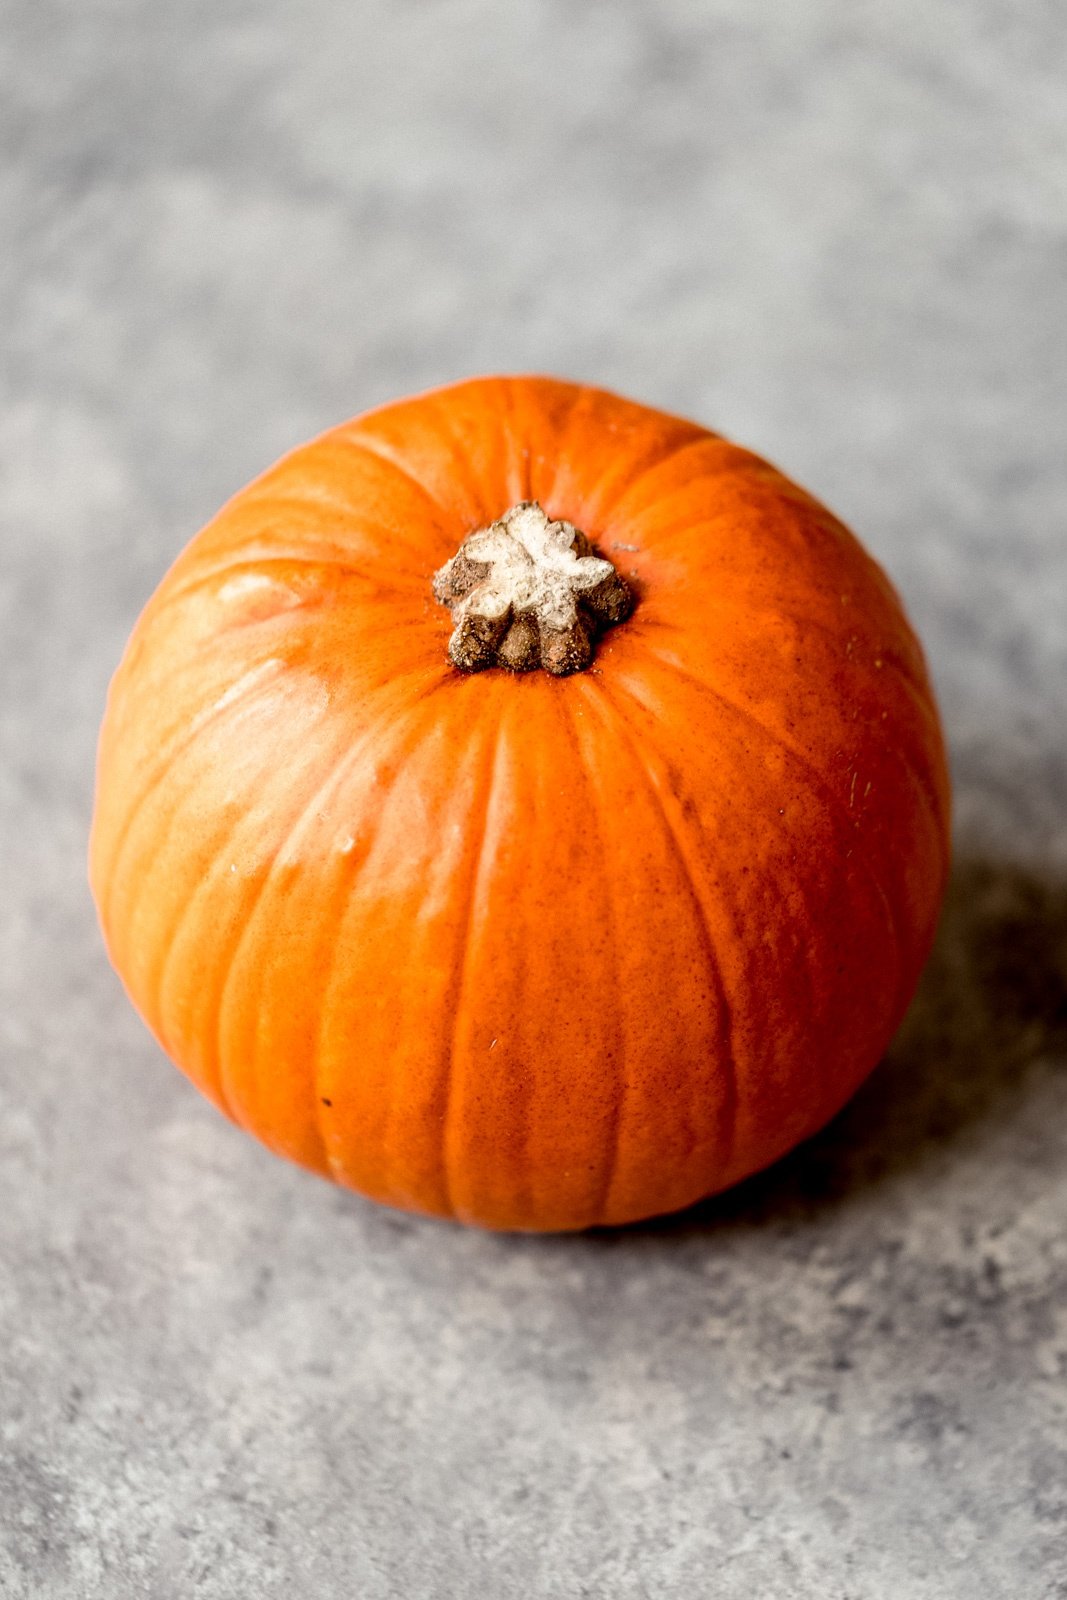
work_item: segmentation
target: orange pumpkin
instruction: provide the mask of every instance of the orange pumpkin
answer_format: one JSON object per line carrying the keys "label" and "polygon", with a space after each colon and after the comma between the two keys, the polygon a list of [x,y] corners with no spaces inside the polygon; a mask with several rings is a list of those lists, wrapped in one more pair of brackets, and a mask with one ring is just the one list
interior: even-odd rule
{"label": "orange pumpkin", "polygon": [[293,452],[230,502],[177,559],[139,620],[111,688],[100,744],[90,876],[112,962],[160,1044],[218,1107],[275,1151],[384,1203],[502,1229],[579,1229],[678,1209],[763,1167],[830,1119],[877,1061],[904,1013],[931,943],[947,871],[949,794],[941,732],[920,648],[885,575],[829,511],[759,458],[701,427],[590,387],[524,376],[468,381],[368,413]]}

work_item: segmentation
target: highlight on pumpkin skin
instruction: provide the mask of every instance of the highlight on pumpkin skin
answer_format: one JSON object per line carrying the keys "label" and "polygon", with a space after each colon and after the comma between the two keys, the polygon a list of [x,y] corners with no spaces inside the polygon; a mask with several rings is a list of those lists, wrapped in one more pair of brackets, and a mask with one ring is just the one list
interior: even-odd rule
{"label": "highlight on pumpkin skin", "polygon": [[634,606],[631,592],[610,561],[595,555],[587,536],[569,522],[550,520],[538,502],[518,502],[489,527],[467,537],[456,554],[433,577],[434,598],[451,609],[456,628],[449,641],[449,656],[457,668],[472,673],[497,664],[519,673],[541,668],[559,677],[584,669],[593,659],[593,641],[602,630],[626,619]]}

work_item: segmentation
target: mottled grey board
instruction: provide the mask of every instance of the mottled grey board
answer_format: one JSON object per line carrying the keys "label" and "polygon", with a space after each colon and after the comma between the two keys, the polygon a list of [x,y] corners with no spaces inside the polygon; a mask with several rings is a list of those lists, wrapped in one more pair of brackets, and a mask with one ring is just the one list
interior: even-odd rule
{"label": "mottled grey board", "polygon": [[[714,1596],[716,1600],[1040,1600],[1067,1594],[1067,158],[1067,19],[1055,0],[578,3],[384,0],[0,0],[0,1040],[0,1593],[12,1600],[240,1600]],[[557,370],[690,413],[770,455],[855,525],[898,582],[928,647],[953,745],[959,862],[941,940],[919,999],[888,1060],[832,1129],[766,1176],[682,1219],[600,1238],[504,1240],[386,1214],[275,1161],[219,1118],[164,1061],[128,1008],[102,954],[83,877],[93,746],[107,680],[135,614],[177,549],[223,498],[287,446],[366,405],[475,371]]]}

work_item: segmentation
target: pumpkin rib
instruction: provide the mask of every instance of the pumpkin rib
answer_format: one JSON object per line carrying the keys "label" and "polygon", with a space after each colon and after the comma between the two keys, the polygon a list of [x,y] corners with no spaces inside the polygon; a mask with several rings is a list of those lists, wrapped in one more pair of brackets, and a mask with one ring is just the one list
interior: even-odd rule
{"label": "pumpkin rib", "polygon": [[[726,1131],[723,1167],[727,1166],[735,1148],[740,1097],[740,1084],[733,1039],[733,1007],[727,991],[724,975],[711,930],[711,921],[697,886],[700,874],[694,872],[684,843],[685,829],[673,821],[648,760],[648,753],[614,696],[601,693],[587,697],[602,713],[606,707],[615,730],[633,754],[633,769],[638,772],[652,803],[653,811],[661,818],[665,838],[677,862],[681,880],[687,888],[704,951],[711,984],[719,999],[720,1017],[719,1032],[726,1071]],[[659,750],[655,747],[656,759],[663,759]]]}
{"label": "pumpkin rib", "polygon": [[[319,981],[315,1033],[311,1051],[310,1089],[314,1099],[316,1121],[322,1138],[326,1163],[337,1182],[350,1182],[343,1159],[334,1149],[322,1116],[322,1071],[325,1059],[322,1042],[342,941],[334,937]],[[402,765],[410,748],[422,731],[423,721],[421,709],[443,683],[438,679],[407,700],[403,710],[408,722],[399,734],[394,721],[386,721],[384,728],[375,721],[366,728],[364,739],[353,745],[343,759],[342,783],[377,739],[381,740],[384,732],[398,736],[390,748],[398,765]],[[360,875],[366,867],[378,838],[385,813],[384,808],[378,810],[366,832],[365,847],[351,857],[346,882],[339,891],[334,913],[335,936],[347,921]]]}
{"label": "pumpkin rib", "polygon": [[[881,657],[886,667],[892,669],[913,708],[932,733],[936,735],[938,724],[928,687],[892,645],[873,644],[869,638],[863,639],[866,647]],[[771,608],[749,609],[742,600],[720,602],[726,611],[737,611],[747,619],[781,617],[800,632],[817,631],[833,642],[840,642],[840,637],[831,626],[784,609],[776,610]],[[944,810],[927,767],[913,760],[910,753],[901,746],[898,753],[916,787],[920,790],[939,833],[944,835]],[[683,630],[666,616],[648,615],[647,609],[635,618],[643,633],[665,632],[677,640]],[[848,656],[849,665],[862,672],[867,682],[874,684],[881,669],[872,669],[861,660]],[[704,682],[697,674],[690,673],[695,682]],[[660,652],[655,652],[661,661],[670,661]],[[922,742],[917,734],[914,742]]]}
{"label": "pumpkin rib", "polygon": [[320,591],[289,605],[280,605],[277,609],[254,616],[235,617],[222,624],[217,633],[218,637],[226,636],[232,639],[260,626],[275,624],[286,618],[295,620],[297,615],[312,616],[319,612],[331,609],[337,602],[338,596]]}
{"label": "pumpkin rib", "polygon": [[[891,667],[901,682],[915,708],[927,723],[933,721],[928,695],[917,670],[895,646],[874,642],[870,633],[863,635],[858,628],[852,628],[853,637],[860,637],[872,654],[882,659],[886,666]],[[778,614],[782,616],[800,631],[814,631],[840,643],[840,635],[828,624],[783,608]],[[755,610],[745,613],[758,618],[763,612]],[[846,660],[856,665],[852,656],[846,654]],[[867,673],[871,676],[871,668],[864,666]]]}
{"label": "pumpkin rib", "polygon": [[[218,538],[197,558],[200,565],[222,551],[226,557],[235,552],[246,551],[250,544],[285,539],[295,541],[292,545],[268,550],[264,559],[272,559],[275,553],[283,558],[320,560],[324,567],[348,564],[353,554],[351,540],[344,537],[341,530],[366,532],[370,525],[387,538],[387,553],[380,558],[390,564],[398,549],[417,560],[421,555],[421,545],[398,540],[396,528],[369,522],[368,517],[341,492],[331,496],[325,506],[314,496],[293,491],[264,488],[261,492],[240,497],[223,516],[224,538]],[[288,507],[306,516],[311,527],[304,529],[283,516]],[[335,520],[337,539],[328,541],[329,531],[313,525],[322,522],[324,514]],[[316,555],[308,557],[307,538],[324,541]],[[272,521],[265,521],[262,516],[264,510],[274,514]],[[252,526],[247,533],[243,526],[246,521]]]}
{"label": "pumpkin rib", "polygon": [[[328,561],[320,558],[277,555],[260,557],[252,556],[237,560],[199,574],[186,584],[178,586],[164,597],[164,605],[159,610],[171,609],[217,584],[223,585],[241,576],[254,576],[269,568],[295,568],[305,571],[328,571],[342,578],[359,579],[368,576],[364,570],[350,562]],[[424,574],[411,576],[412,589],[420,581],[424,583]]]}
{"label": "pumpkin rib", "polygon": [[[188,917],[223,875],[226,856],[231,853],[232,842],[248,818],[241,814],[231,827],[221,831],[213,843],[212,853],[217,865],[187,899],[164,944],[162,968],[146,981],[146,992],[155,991],[155,1011],[162,1016],[161,999],[165,989],[171,960],[177,948]],[[245,911],[243,929],[234,948],[216,1003],[216,1028],[220,1027],[229,979],[262,895],[266,891],[278,858],[285,851],[302,818],[298,815],[280,846],[276,848],[274,862],[269,864]],[[218,1045],[213,1054],[208,1075],[228,1116],[239,1126],[250,1125],[233,1110],[232,1099],[224,1077],[221,1059],[222,1052]],[[196,791],[201,776],[197,774],[175,799],[163,837],[163,844],[171,836],[190,794]],[[310,811],[322,789],[328,786],[329,778],[319,786],[302,809]],[[149,883],[149,875],[142,880],[142,893]],[[426,694],[438,686],[438,680],[427,687]],[[321,765],[335,760],[335,756],[327,755]],[[133,902],[134,909],[140,902],[139,894]],[[183,747],[181,754],[188,755],[188,747]],[[241,710],[247,712],[250,708],[246,705]]]}
{"label": "pumpkin rib", "polygon": [[[144,986],[146,1001],[159,1017],[163,1015],[161,999],[167,980],[170,961],[176,949],[188,915],[203,896],[218,880],[221,872],[216,870],[200,883],[184,903],[178,918],[162,948],[162,965],[157,972],[146,974]],[[179,794],[175,796],[160,838],[160,849],[166,845],[185,810],[189,796],[195,792],[203,776],[197,770]],[[213,840],[211,852],[220,870],[223,866],[233,839],[248,818],[242,815],[237,817],[232,827],[222,829]],[[146,890],[150,887],[151,875],[146,872],[140,879],[126,911],[127,922],[132,922]],[[232,1120],[240,1125],[246,1125],[232,1110],[217,1069],[214,1074],[217,1092]],[[268,868],[263,881],[258,887],[246,914],[246,923],[253,913],[272,869]],[[441,679],[435,678],[427,687],[421,699],[439,687]],[[120,879],[116,865],[113,869],[113,892],[119,885]],[[246,716],[252,708],[246,703],[239,707],[242,716]],[[182,746],[181,755],[188,755],[192,739]],[[236,703],[232,700],[220,710],[229,710]],[[236,948],[231,959],[236,959]]]}
{"label": "pumpkin rib", "polygon": [[[704,1190],[705,1195],[713,1194],[766,1165],[768,1159],[763,1157],[754,1165],[746,1157],[738,1168],[737,1161],[739,1138],[738,1116],[750,1090],[745,1079],[745,1092],[742,1094],[742,1080],[746,1077],[739,1069],[736,1055],[732,1048],[726,1057],[732,1070],[732,1083],[737,1096],[734,1114],[734,1128],[728,1152],[729,1160],[721,1165],[713,1186]],[[651,774],[651,758],[656,759],[670,776],[672,784],[676,784],[680,776],[664,753],[656,736],[659,719],[654,707],[648,706],[632,688],[615,680],[611,697],[614,705],[614,693],[620,690],[644,715],[651,727],[641,735],[646,747],[644,765]],[[804,904],[806,919],[812,906],[806,886],[798,880],[792,884]],[[683,814],[675,833],[683,839],[688,835],[689,825]],[[822,1120],[810,1124],[803,1138],[816,1131]],[[729,894],[727,901],[736,914],[738,909],[735,897]],[[686,870],[687,881],[696,882],[698,875]],[[724,1002],[728,1004],[728,992],[723,978],[722,987]],[[685,864],[688,859],[684,852],[678,858]],[[711,948],[717,957],[717,951],[712,939]],[[739,1144],[742,1151],[747,1148],[747,1142]],[[789,1148],[793,1141],[782,1149]]]}
{"label": "pumpkin rib", "polygon": [[[356,598],[344,603],[338,595],[323,595],[313,604],[303,604],[286,607],[260,616],[234,620],[218,631],[220,636],[237,638],[258,628],[264,628],[284,622],[287,617],[294,620],[301,614],[311,619],[318,613],[342,607],[347,610],[359,610],[361,601]],[[391,637],[413,628],[425,629],[426,619],[424,613],[403,617],[389,617],[388,630]],[[386,680],[380,678],[374,687],[383,687]],[[378,601],[384,597],[373,597]],[[364,597],[363,604],[369,597]]]}
{"label": "pumpkin rib", "polygon": [[[676,539],[691,541],[694,535],[708,529],[720,531],[723,525],[731,520],[728,511],[719,511],[712,514],[698,517],[672,519],[659,533],[650,543],[642,532],[641,553],[654,556]],[[689,491],[692,486],[691,482],[671,491],[660,501],[651,501],[643,509],[627,513],[628,521],[638,525],[645,519],[658,523],[663,520],[673,499]],[[732,475],[732,467],[725,467],[721,476]]]}
{"label": "pumpkin rib", "polygon": [[[420,564],[425,554],[421,542],[398,539],[396,525],[370,519],[366,513],[339,494],[332,497],[326,510],[351,534],[367,534],[371,529],[385,544],[377,553],[381,562],[395,568],[395,556],[398,550]],[[245,511],[265,507],[283,511],[288,506],[308,515],[310,523],[322,522],[323,509],[314,498],[290,491],[268,493],[256,497],[247,507],[242,501],[230,512],[230,519],[239,525],[229,533],[229,551],[246,549],[251,541],[271,537],[272,525],[250,518],[255,530],[247,536],[239,527]],[[355,553],[351,538],[344,538],[339,534],[337,546],[332,550],[326,545],[318,557],[325,566],[349,564]],[[291,522],[275,532],[296,542],[291,550],[295,559],[305,559],[305,536],[323,539],[323,530],[296,528]],[[373,452],[362,452],[371,454],[381,464],[387,464]],[[283,557],[291,552],[283,548],[277,552]]]}
{"label": "pumpkin rib", "polygon": [[[314,1108],[313,1114],[328,1169],[337,1181],[346,1181],[344,1159],[334,1150],[323,1115],[322,1073],[325,1057],[321,1043],[327,1010],[326,999],[332,987],[341,950],[341,941],[335,938],[330,947],[320,982],[320,1002],[317,1008],[315,1034],[310,1056],[310,1086]],[[338,896],[335,923],[336,928],[343,926],[359,878],[370,858],[380,830],[383,815],[379,812],[372,827],[367,830],[364,847],[352,862],[346,883]],[[359,750],[350,752],[353,760],[345,762],[345,778],[359,758],[366,753],[366,746],[361,742]],[[416,733],[418,719],[414,718],[399,748],[403,751]],[[421,705],[430,695],[428,690],[416,703]],[[368,729],[368,742],[372,742],[374,736]]]}
{"label": "pumpkin rib", "polygon": [[[179,738],[154,765],[151,777],[129,809],[115,845],[106,877],[111,885],[103,904],[107,923],[113,922],[114,900],[122,882],[120,867],[132,831],[144,807],[171,773],[174,763],[186,756],[202,734],[233,707],[238,706],[243,713],[251,711],[255,693],[261,688],[268,669],[273,666],[284,670],[285,662],[273,656],[248,672],[185,730]],[[272,682],[278,674],[274,672],[269,675]]]}
{"label": "pumpkin rib", "polygon": [[[781,526],[775,531],[773,524],[785,522],[787,530],[795,534],[800,523],[810,532],[813,527],[832,540],[837,553],[844,549],[863,558],[868,576],[876,581],[883,597],[899,609],[899,598],[880,569],[842,522],[811,496],[757,456],[723,439],[725,457],[719,470],[665,489],[661,498],[629,514],[635,522],[646,516],[667,524],[643,547],[654,556],[678,537],[688,537],[696,530],[708,528],[731,533],[745,514],[754,518],[763,537],[776,533],[775,542],[780,544]],[[674,503],[700,487],[703,503],[710,499],[712,483],[723,478],[729,480],[730,492],[713,503],[715,508],[696,516],[673,509]]]}
{"label": "pumpkin rib", "polygon": [[536,498],[533,490],[529,440],[519,422],[519,409],[516,396],[516,382],[512,379],[504,382],[509,424],[504,430],[505,439],[509,452],[509,464],[507,476],[514,485],[517,492],[512,494],[512,502],[528,502]]}
{"label": "pumpkin rib", "polygon": [[[486,485],[479,475],[471,471],[469,455],[462,437],[451,419],[449,405],[443,407],[438,403],[435,407],[435,414],[441,426],[441,440],[446,445],[456,481],[461,484],[471,502],[479,507],[478,525],[487,525],[508,507],[486,508]],[[496,385],[499,380],[488,380]]]}
{"label": "pumpkin rib", "polygon": [[[653,648],[650,652],[670,671],[690,682],[699,690],[711,696],[729,713],[745,721],[763,737],[776,744],[804,770],[812,792],[822,798],[826,808],[835,812],[845,826],[858,840],[862,838],[857,819],[851,816],[839,798],[818,772],[812,760],[777,730],[767,725],[747,707],[732,699],[706,680]],[[889,910],[888,902],[868,862],[864,862],[876,889]],[[891,930],[895,933],[894,919],[890,916]]]}
{"label": "pumpkin rib", "polygon": [[[274,851],[244,913],[242,928],[232,949],[217,996],[213,1003],[215,1026],[214,1076],[226,1103],[232,1105],[231,1089],[225,1059],[229,1052],[224,1048],[223,1031],[228,996],[241,954],[250,936],[256,915],[271,884],[279,862],[313,811],[317,810],[323,797],[338,778],[338,768],[335,763],[325,782],[315,784],[311,797],[300,808],[295,819]],[[254,1084],[256,1053],[255,1047],[248,1059],[249,1077]],[[363,741],[357,741],[355,748],[362,751]]]}
{"label": "pumpkin rib", "polygon": [[[277,669],[268,676],[272,684],[280,672],[288,670],[289,663],[275,654],[265,658],[260,667],[252,669],[227,690],[211,705],[195,716],[190,724],[153,764],[151,776],[131,806],[117,842],[109,871],[113,892],[119,883],[119,868],[126,844],[141,811],[165,779],[169,777],[175,763],[185,759],[195,746],[201,734],[210,731],[217,721],[235,707],[244,715],[253,713],[255,702],[255,691],[268,682],[267,668]],[[198,674],[201,666],[198,662],[195,670]]]}
{"label": "pumpkin rib", "polygon": [[[380,735],[380,727],[371,722],[363,731],[363,735],[347,747],[340,756],[330,755],[325,758],[331,769],[306,800],[301,802],[298,812],[274,848],[266,871],[246,911],[242,930],[233,948],[216,1004],[216,1053],[218,1078],[221,1084],[227,1076],[222,1045],[222,1035],[228,992],[244,945],[250,935],[255,917],[279,865],[290,850],[301,829],[321,807],[324,797],[343,784],[351,770],[367,753],[368,749]],[[411,711],[432,695],[441,685],[434,681],[404,707],[406,711]],[[366,858],[366,852],[361,852],[353,867],[361,866]]]}
{"label": "pumpkin rib", "polygon": [[[245,520],[251,522],[258,537],[270,532],[276,524],[264,524],[253,514],[264,509],[283,512],[290,509],[309,514],[312,521],[321,522],[324,512],[343,526],[365,526],[365,514],[353,500],[349,485],[326,491],[321,476],[313,487],[305,481],[282,487],[269,472],[235,499],[222,515],[222,527],[229,542],[238,545],[246,541],[241,526]],[[356,449],[359,453],[373,456],[378,465],[394,466],[377,453],[338,435],[341,429],[297,453],[312,457],[312,462],[299,463],[306,469],[331,441],[342,451]],[[318,463],[321,472],[328,471],[324,464]],[[326,530],[320,530],[317,537],[325,537]]]}
{"label": "pumpkin rib", "polygon": [[[168,975],[185,926],[201,898],[223,873],[225,859],[234,838],[248,819],[240,814],[213,841],[212,850],[216,865],[178,908],[177,918],[171,926],[168,937],[161,942],[161,959],[144,981],[145,994],[156,1017],[160,1019],[160,1036],[164,1036],[164,1010],[161,1002],[165,995]],[[216,1073],[213,1082],[216,1096],[230,1120],[241,1127],[245,1125],[235,1112],[221,1080]],[[258,886],[253,897],[258,899]],[[167,828],[167,838],[173,829]]]}
{"label": "pumpkin rib", "polygon": [[[441,1077],[443,1089],[443,1106],[441,1116],[441,1180],[444,1199],[448,1214],[461,1220],[454,1200],[450,1170],[450,1113],[454,1112],[453,1080],[457,1053],[457,1027],[463,1016],[462,999],[466,985],[473,920],[482,873],[488,863],[484,837],[504,746],[498,722],[482,753],[485,776],[478,793],[472,797],[468,816],[479,819],[476,826],[471,825],[471,837],[475,842],[462,893],[462,907],[457,913],[457,928],[462,930],[458,941],[459,957],[454,983],[443,1001],[446,1020],[443,1032],[446,1046]],[[483,705],[470,730],[472,740],[479,723],[486,720],[489,707]]]}
{"label": "pumpkin rib", "polygon": [[[568,458],[568,444],[577,418],[597,394],[597,390],[588,384],[575,385],[572,401],[565,414],[558,422],[554,456],[554,470],[550,492],[546,496],[546,500],[553,502],[559,500],[559,480]],[[545,508],[553,515],[551,504]]]}
{"label": "pumpkin rib", "polygon": [[[769,728],[745,708],[730,699],[706,680],[650,646],[650,652],[663,664],[698,687],[702,687],[740,715],[746,716],[799,761],[814,775],[816,781],[824,784],[843,816],[848,817],[843,805],[819,776],[812,762],[774,730]],[[929,783],[929,775],[911,762],[901,748],[897,752],[927,807],[939,838],[944,838],[945,822],[939,799]],[[915,688],[911,696],[920,710],[926,710],[933,721],[928,702]],[[904,687],[909,687],[906,674],[899,674]],[[855,819],[847,818],[852,826],[856,826]]]}
{"label": "pumpkin rib", "polygon": [[446,523],[450,520],[449,511],[414,473],[393,452],[390,446],[375,436],[368,436],[363,433],[350,433],[343,428],[330,437],[354,450],[361,451],[391,467],[422,494],[438,516]]}
{"label": "pumpkin rib", "polygon": [[[557,379],[508,378],[506,384],[510,415],[515,416],[525,410],[533,414],[534,422],[527,418],[517,428],[517,436],[522,442],[523,470],[523,499],[544,502],[545,506],[557,498],[557,488],[563,450],[563,440],[568,432],[574,413],[584,397],[587,384],[558,384]],[[542,446],[552,462],[552,483],[545,481],[540,489],[534,484],[534,459],[544,465],[544,458],[533,458],[534,426],[542,437]],[[568,401],[562,413],[554,419],[550,413],[549,394],[557,395],[560,389],[568,389]]]}
{"label": "pumpkin rib", "polygon": [[[248,820],[247,814],[239,814],[233,826],[225,830],[214,845],[215,868],[199,882],[184,904],[166,942],[163,964],[152,982],[156,992],[156,1012],[163,1012],[160,1002],[165,989],[168,970],[179,944],[179,937],[189,916],[224,874],[226,856],[232,853],[233,840]],[[242,929],[233,947],[216,1003],[215,1032],[220,1030],[226,992],[233,970],[261,899],[270,882],[278,860],[326,785],[316,782],[314,793],[301,810],[254,889],[244,913]],[[232,1100],[223,1074],[221,1044],[217,1037],[213,1076],[220,1097],[227,1107],[232,1120],[240,1125],[246,1125],[232,1110]],[[335,758],[327,752],[321,764],[327,765]],[[175,806],[175,817],[182,807]]]}
{"label": "pumpkin rib", "polygon": [[[600,1193],[592,1210],[593,1223],[603,1224],[608,1213],[611,1194],[621,1153],[620,1146],[627,1095],[627,1059],[625,1014],[617,951],[619,921],[613,899],[615,875],[605,870],[602,874],[606,924],[605,946],[610,952],[610,977],[606,979],[615,1000],[609,1010],[615,1024],[616,1052],[610,1058],[614,1090],[607,1139],[608,1152]],[[560,696],[558,703],[560,720],[589,800],[581,812],[586,828],[593,827],[596,831],[597,855],[602,862],[606,859],[603,832],[598,819],[598,795],[570,708]],[[588,705],[590,698],[587,693],[584,697]]]}
{"label": "pumpkin rib", "polygon": [[[838,646],[842,643],[842,633],[828,622],[796,611],[787,605],[775,604],[752,605],[743,597],[719,593],[705,610],[704,616],[732,613],[752,622],[783,620],[799,632],[816,632]],[[918,672],[896,646],[875,642],[876,636],[869,630],[863,633],[857,626],[852,635],[875,655],[880,656],[887,666],[893,667],[903,682],[916,708],[926,721],[933,722],[933,715],[928,698],[929,692]],[[686,632],[684,624],[664,614],[649,614],[649,602],[653,597],[646,590],[639,613],[635,611],[635,627],[668,631],[677,638]],[[661,589],[653,598],[666,614],[669,605],[669,594]],[[864,664],[846,653],[845,662],[858,668]]]}
{"label": "pumpkin rib", "polygon": [[[819,774],[813,762],[775,730],[770,728],[747,708],[733,701],[712,685],[651,648],[651,653],[670,671],[692,683],[696,688],[710,696],[729,713],[743,720],[762,736],[782,749],[806,775],[810,792],[821,800],[825,809],[836,814],[859,844],[862,839],[856,819],[852,819],[832,789]],[[895,986],[896,995],[895,1014],[901,1011],[901,991],[905,974],[901,954],[903,947],[896,912],[864,852],[858,852],[855,858],[860,863],[884,910],[897,966]]]}
{"label": "pumpkin rib", "polygon": [[[890,653],[898,669],[914,690],[924,716],[933,717],[929,701],[929,687],[921,673],[924,665],[921,648],[902,612],[900,599],[872,560],[842,525],[838,526],[862,560],[864,575],[876,583],[881,600],[891,608],[893,625],[911,645],[915,655],[915,663],[907,661],[901,646],[871,642],[877,654]],[[659,537],[641,547],[642,553],[654,556],[679,539],[690,545],[695,536],[705,532],[720,533],[731,519],[728,513],[720,512],[713,515],[690,520],[682,519],[662,531]],[[782,603],[750,607],[743,595],[727,597],[726,604],[755,619],[765,612],[776,613],[803,627],[812,627],[840,642],[843,634],[829,623],[794,610],[787,592]],[[858,617],[851,624],[852,631],[872,641],[875,636],[870,626],[864,629]],[[739,570],[745,576],[744,564],[739,568],[729,565],[720,566],[717,576],[728,579]],[[647,515],[658,518],[663,516],[664,502],[648,507]],[[635,520],[644,513],[634,513]]]}
{"label": "pumpkin rib", "polygon": [[[223,529],[229,532],[233,522],[243,520],[246,513],[265,507],[294,508],[321,516],[325,511],[345,524],[361,525],[364,514],[352,497],[350,483],[338,486],[333,480],[340,475],[338,465],[327,460],[330,449],[335,449],[342,456],[354,450],[374,458],[377,463],[395,469],[399,464],[366,445],[361,435],[358,440],[349,433],[352,424],[342,424],[292,453],[282,465],[286,470],[269,469],[231,501],[220,516]],[[405,472],[408,481],[439,509],[438,504],[422,484]],[[308,466],[314,466],[319,474],[309,483]],[[295,483],[290,481],[294,467],[301,472]]]}
{"label": "pumpkin rib", "polygon": [[[647,445],[645,454],[635,463],[631,476],[623,476],[620,482],[612,485],[611,497],[606,505],[600,503],[605,483],[611,484],[615,461],[606,462],[600,484],[586,488],[585,498],[593,507],[588,521],[599,530],[597,534],[589,534],[594,544],[621,514],[621,503],[649,474],[668,464],[675,457],[694,445],[707,443],[707,436],[702,434],[696,438],[689,436],[681,440],[654,438]],[[672,418],[677,427],[696,428],[695,424]]]}
{"label": "pumpkin rib", "polygon": [[[729,458],[737,448],[715,433],[702,429],[698,436],[671,444],[660,458],[647,462],[631,481],[625,484],[616,500],[603,514],[607,519],[637,520],[642,516],[642,511],[626,512],[624,502],[656,472],[676,465],[679,459],[693,451],[713,446],[722,447]],[[684,484],[675,486],[662,500],[652,500],[646,510],[648,514],[660,516],[664,505],[673,494],[685,492],[694,480],[690,479]],[[702,474],[702,482],[734,472],[734,463],[728,458],[715,472]],[[646,546],[651,553],[655,546]],[[682,425],[686,419],[676,419]]]}
{"label": "pumpkin rib", "polygon": [[[744,596],[717,593],[708,612],[720,607],[721,611],[736,613],[746,621],[755,624],[763,620],[783,619],[799,632],[817,632],[839,647],[849,641],[828,621],[796,611],[788,600],[783,603],[750,604]],[[892,667],[903,683],[917,710],[926,722],[934,724],[934,714],[930,704],[928,687],[921,676],[919,664],[909,662],[901,648],[893,644],[886,644],[871,627],[863,628],[857,623],[850,628],[851,634],[876,656],[882,658],[886,666]],[[641,615],[641,625],[671,630],[676,635],[683,631],[682,625],[666,616]],[[676,530],[683,536],[690,535],[711,523],[695,523],[688,528]],[[857,666],[862,664],[846,652],[845,661]],[[667,595],[660,597],[666,610]]]}

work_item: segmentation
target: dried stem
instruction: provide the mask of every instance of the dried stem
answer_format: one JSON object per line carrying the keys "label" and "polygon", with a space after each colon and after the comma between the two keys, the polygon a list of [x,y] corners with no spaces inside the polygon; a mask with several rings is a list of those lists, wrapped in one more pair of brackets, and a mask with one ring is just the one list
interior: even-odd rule
{"label": "dried stem", "polygon": [[449,642],[449,656],[459,669],[474,672],[497,664],[518,672],[541,667],[559,677],[589,666],[595,639],[604,628],[624,620],[633,608],[633,595],[610,561],[594,555],[588,538],[569,522],[550,520],[537,502],[520,502],[489,526],[467,537],[454,557],[435,574],[432,589],[437,600],[451,609],[455,629]]}

